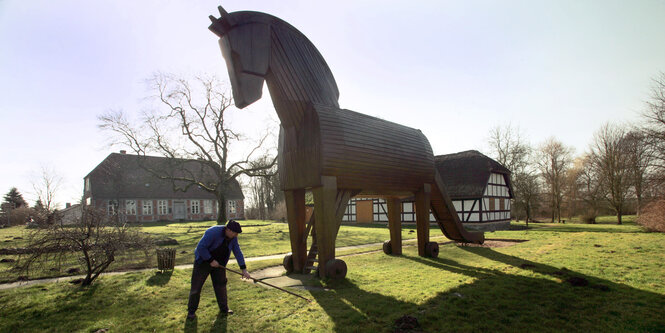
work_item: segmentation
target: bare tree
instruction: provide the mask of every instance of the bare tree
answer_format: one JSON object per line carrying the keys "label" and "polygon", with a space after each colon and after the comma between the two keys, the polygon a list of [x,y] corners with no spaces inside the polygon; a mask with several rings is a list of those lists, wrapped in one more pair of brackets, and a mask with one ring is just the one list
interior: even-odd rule
{"label": "bare tree", "polygon": [[[244,137],[229,127],[226,116],[231,109],[232,101],[220,87],[219,82],[213,78],[196,78],[193,84],[185,79],[166,74],[157,74],[149,81],[161,108],[151,113],[144,113],[139,125],[132,124],[122,112],[110,112],[99,117],[101,128],[113,132],[115,140],[112,144],[119,144],[128,147],[140,156],[155,153],[168,158],[170,162],[167,169],[145,168],[160,179],[171,180],[175,191],[185,191],[194,185],[215,195],[218,202],[218,224],[226,223],[226,194],[240,175],[255,176],[269,176],[274,173],[273,167],[276,163],[276,156],[270,157],[267,163],[254,163],[253,156],[261,154],[268,136],[264,135],[245,156],[233,162],[229,151],[233,144],[244,141]],[[191,160],[197,160],[207,171],[200,173],[191,172]],[[175,130],[182,136],[173,136]]]}
{"label": "bare tree", "polygon": [[552,137],[545,141],[540,147],[538,161],[539,168],[550,197],[552,222],[556,221],[561,222],[561,209],[563,198],[565,184],[566,174],[569,170],[572,159],[572,148],[566,146]]}
{"label": "bare tree", "polygon": [[536,203],[537,196],[539,192],[539,184],[534,170],[531,163],[533,150],[529,144],[524,140],[519,128],[514,128],[510,124],[504,127],[498,126],[491,129],[488,139],[492,156],[500,163],[511,171],[511,179],[513,186],[514,202],[513,206],[515,216],[519,219],[519,215],[518,210],[523,210],[527,225],[532,216],[533,209]]}
{"label": "bare tree", "polygon": [[661,175],[665,169],[665,72],[661,72],[658,76],[653,79],[653,84],[651,88],[651,98],[646,104],[646,110],[641,114],[644,121],[643,125],[641,129],[644,135],[644,138],[653,151],[654,155],[654,164],[659,170]]}
{"label": "bare tree", "polygon": [[572,161],[571,166],[566,175],[564,190],[564,197],[563,201],[565,209],[563,210],[567,213],[568,219],[572,219],[572,217],[578,215],[579,209],[578,204],[582,199],[582,185],[580,181],[583,172],[584,164],[583,166],[584,158],[582,157],[577,157]]}
{"label": "bare tree", "polygon": [[521,170],[527,167],[529,158],[532,150],[528,143],[524,141],[519,128],[513,128],[510,124],[503,127],[497,126],[490,130],[489,139],[490,148],[495,159],[504,166],[513,172]]}
{"label": "bare tree", "polygon": [[627,133],[624,138],[628,163],[630,181],[637,201],[636,206],[636,212],[639,217],[643,203],[644,195],[647,189],[646,188],[650,183],[649,179],[652,174],[652,162],[654,158],[654,153],[643,132],[634,130]]}
{"label": "bare tree", "polygon": [[118,255],[135,250],[142,250],[146,252],[153,247],[153,243],[149,236],[141,233],[136,229],[119,222],[116,216],[107,216],[106,211],[85,208],[79,221],[73,226],[64,226],[56,224],[44,229],[36,229],[29,235],[29,244],[26,249],[27,254],[19,259],[19,264],[24,270],[29,272],[32,266],[47,263],[59,263],[72,256],[77,256],[86,273],[86,277],[82,280],[82,286],[90,285],[101,273],[105,271]]}
{"label": "bare tree", "polygon": [[33,183],[32,185],[39,202],[41,202],[42,208],[47,212],[53,212],[57,207],[55,200],[56,194],[60,187],[62,179],[52,168],[42,167],[40,177],[38,181]]}
{"label": "bare tree", "polygon": [[587,208],[587,210],[583,217],[587,223],[594,223],[604,198],[604,196],[601,182],[594,166],[593,158],[588,153],[582,157],[582,166],[577,179],[580,190],[580,197],[584,202]]}
{"label": "bare tree", "polygon": [[515,203],[516,209],[520,208],[524,211],[526,224],[528,227],[528,222],[533,219],[533,213],[538,204],[538,198],[540,191],[540,184],[537,173],[528,169],[519,174],[517,178],[513,181],[514,192],[516,193]]}
{"label": "bare tree", "polygon": [[591,156],[595,170],[598,174],[606,199],[617,214],[618,224],[622,224],[622,215],[624,214],[626,206],[626,201],[631,185],[630,157],[628,151],[629,146],[626,138],[627,132],[625,128],[607,123],[600,128],[595,134],[593,143],[591,145]]}
{"label": "bare tree", "polygon": [[[283,193],[280,188],[279,179],[277,175],[276,170],[272,170],[272,175],[257,177],[253,177],[250,182],[250,184],[252,195],[253,207],[256,211],[257,216],[262,220],[272,218],[279,202],[283,200]],[[265,156],[254,161],[253,163],[257,164],[256,166],[268,164],[270,163],[269,157]],[[276,169],[275,165],[272,169]]]}

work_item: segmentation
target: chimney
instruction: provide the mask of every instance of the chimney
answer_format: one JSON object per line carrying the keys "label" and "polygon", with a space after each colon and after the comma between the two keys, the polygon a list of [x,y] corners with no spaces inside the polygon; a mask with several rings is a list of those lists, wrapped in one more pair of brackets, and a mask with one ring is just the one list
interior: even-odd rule
{"label": "chimney", "polygon": [[120,154],[126,154],[126,150],[120,150]]}
{"label": "chimney", "polygon": [[66,203],[66,208],[70,208],[71,207],[71,203]]}

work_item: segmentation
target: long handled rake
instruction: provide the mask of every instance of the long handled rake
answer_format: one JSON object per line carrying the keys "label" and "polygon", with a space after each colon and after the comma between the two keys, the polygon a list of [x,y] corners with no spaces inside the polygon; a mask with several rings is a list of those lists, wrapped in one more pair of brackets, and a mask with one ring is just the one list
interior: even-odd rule
{"label": "long handled rake", "polygon": [[[292,292],[279,287],[263,281],[253,278],[252,279],[256,284],[256,282],[264,284],[269,286],[292,295],[303,299],[311,303],[312,301],[302,296]],[[242,276],[243,274],[242,273],[225,267],[226,270],[231,272]]]}

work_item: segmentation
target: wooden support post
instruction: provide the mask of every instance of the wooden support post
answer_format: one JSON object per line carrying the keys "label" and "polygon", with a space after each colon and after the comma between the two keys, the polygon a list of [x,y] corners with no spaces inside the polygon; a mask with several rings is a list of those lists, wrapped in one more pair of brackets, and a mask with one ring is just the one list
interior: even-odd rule
{"label": "wooden support post", "polygon": [[307,254],[305,232],[306,223],[305,198],[305,189],[299,189],[297,190],[290,190],[284,191],[287,214],[293,261],[293,267],[295,272],[303,272],[307,258]]}
{"label": "wooden support post", "polygon": [[326,176],[321,176],[321,182],[322,186],[318,187],[312,189],[314,200],[314,207],[316,235],[319,260],[319,275],[322,279],[326,277],[326,263],[330,260],[335,258],[335,242],[337,230],[336,211],[337,183],[336,177]]}
{"label": "wooden support post", "polygon": [[426,252],[425,248],[428,241],[429,243],[429,220],[430,210],[431,188],[431,184],[424,184],[422,189],[416,193],[415,197],[416,201],[416,215],[417,237],[418,252],[419,256],[426,256]]}
{"label": "wooden support post", "polygon": [[391,197],[386,199],[387,203],[388,213],[388,220],[390,235],[391,254],[396,255],[401,255],[402,253],[401,223],[401,202],[399,198],[395,198]]}

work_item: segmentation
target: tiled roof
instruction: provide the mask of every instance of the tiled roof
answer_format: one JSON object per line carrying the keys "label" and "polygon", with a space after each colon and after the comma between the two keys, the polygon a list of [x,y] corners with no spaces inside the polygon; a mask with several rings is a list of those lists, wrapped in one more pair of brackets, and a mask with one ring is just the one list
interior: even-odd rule
{"label": "tiled roof", "polygon": [[[161,198],[184,199],[190,198],[215,199],[215,195],[194,185],[189,187],[186,192],[173,190],[173,183],[169,180],[159,179],[146,169],[159,170],[166,170],[176,175],[193,175],[200,179],[210,182],[214,181],[213,167],[203,161],[187,159],[172,159],[164,157],[144,156],[120,153],[112,153],[85,177],[90,179],[91,193],[85,195],[95,198],[150,198],[157,199]],[[226,192],[227,200],[236,200],[245,198],[238,182],[234,179]],[[179,187],[183,187],[188,183],[178,182]]]}
{"label": "tiled roof", "polygon": [[446,187],[451,199],[481,198],[488,182],[489,177],[492,172],[504,174],[504,178],[510,189],[511,188],[510,177],[510,171],[501,164],[479,152],[474,150],[470,150],[452,154],[442,155],[435,156],[435,165]]}

